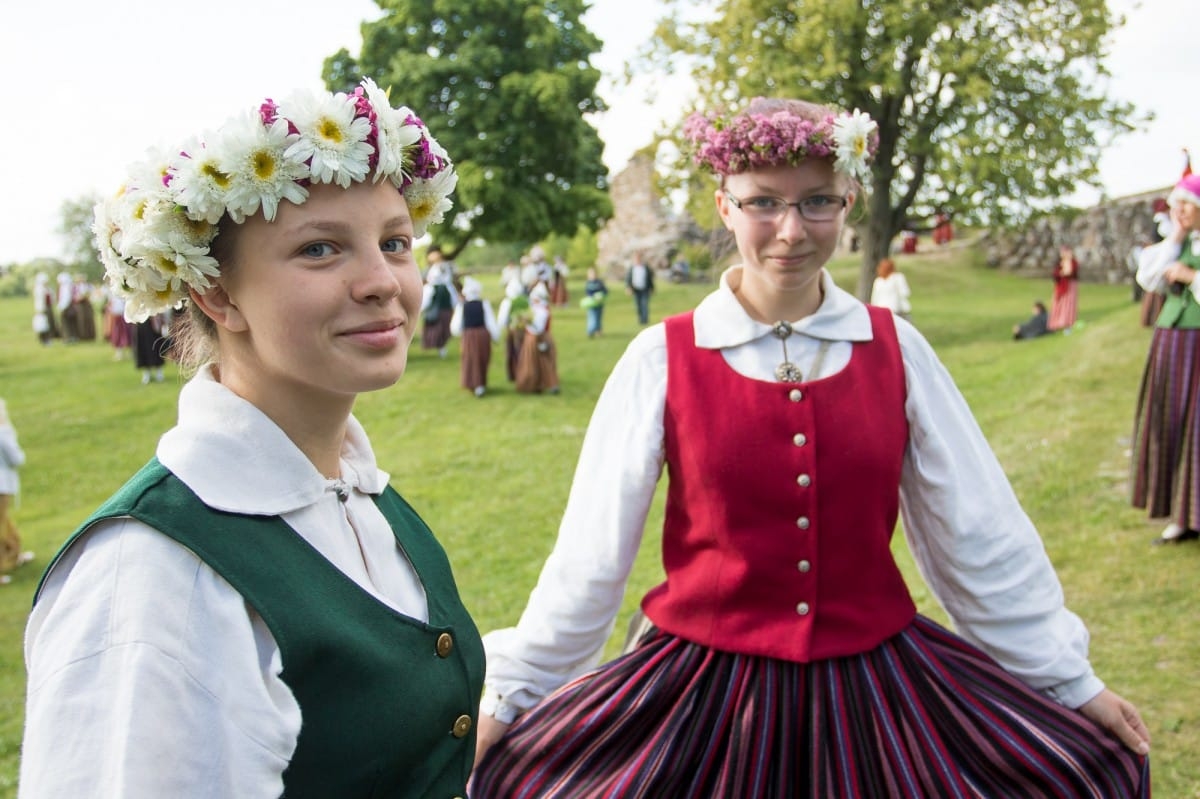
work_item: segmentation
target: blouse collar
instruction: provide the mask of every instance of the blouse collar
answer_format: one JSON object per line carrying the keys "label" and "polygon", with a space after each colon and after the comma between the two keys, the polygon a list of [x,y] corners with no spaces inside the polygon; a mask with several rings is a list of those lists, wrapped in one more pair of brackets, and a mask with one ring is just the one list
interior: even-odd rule
{"label": "blouse collar", "polygon": [[[259,409],[215,380],[211,365],[201,369],[180,391],[178,424],[160,438],[156,457],[207,505],[218,510],[257,515],[279,515],[311,505],[326,496],[333,486],[276,424]],[[380,494],[390,478],[377,468],[372,448],[361,425],[352,415],[348,420],[341,455],[341,484],[368,494]]]}
{"label": "blouse collar", "polygon": [[[732,287],[740,284],[742,266],[733,266],[722,274],[718,289],[706,297],[696,308],[695,315],[696,345],[701,348],[716,349],[738,346],[758,339],[771,333],[772,326],[755,320],[749,316],[735,295]],[[818,339],[834,341],[869,341],[873,337],[869,316],[863,303],[847,292],[837,287],[829,273],[823,269],[821,275],[823,301],[813,314],[798,320],[788,320],[796,333]]]}

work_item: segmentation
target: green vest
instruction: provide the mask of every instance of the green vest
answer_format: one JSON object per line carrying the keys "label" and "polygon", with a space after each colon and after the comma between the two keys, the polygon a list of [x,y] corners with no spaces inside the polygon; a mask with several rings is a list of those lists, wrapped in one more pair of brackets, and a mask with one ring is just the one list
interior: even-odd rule
{"label": "green vest", "polygon": [[462,797],[473,761],[478,702],[482,687],[484,657],[479,632],[462,604],[445,553],[417,514],[390,486],[375,500],[420,578],[428,600],[428,625],[387,608],[336,568],[279,518],[224,513],[209,508],[154,458],[75,532],[49,567],[93,524],[102,519],[129,515],[179,541],[228,581],[266,622],[281,651],[284,680],[302,708],[302,726],[294,754],[283,776],[286,799]]}
{"label": "green vest", "polygon": [[[1170,293],[1166,295],[1162,309],[1156,321],[1156,327],[1165,328],[1190,329],[1200,328],[1200,306],[1191,287],[1184,287],[1179,294]],[[1179,261],[1194,269],[1200,269],[1200,254],[1193,252],[1191,237],[1184,242]]]}

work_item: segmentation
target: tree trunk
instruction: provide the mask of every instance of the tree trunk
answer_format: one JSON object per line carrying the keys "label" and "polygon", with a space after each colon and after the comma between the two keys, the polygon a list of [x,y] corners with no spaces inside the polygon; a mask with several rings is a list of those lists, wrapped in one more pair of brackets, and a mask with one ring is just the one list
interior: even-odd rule
{"label": "tree trunk", "polygon": [[859,228],[862,257],[856,295],[864,302],[868,301],[879,261],[888,256],[891,242],[896,232],[891,213],[886,200],[888,194],[874,191],[868,205],[869,213]]}

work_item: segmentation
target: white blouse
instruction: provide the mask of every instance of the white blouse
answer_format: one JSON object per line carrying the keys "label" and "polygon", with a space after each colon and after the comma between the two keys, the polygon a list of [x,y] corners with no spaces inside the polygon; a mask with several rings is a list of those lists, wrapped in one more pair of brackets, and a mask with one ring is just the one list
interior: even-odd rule
{"label": "white blouse", "polygon": [[[1145,290],[1164,294],[1168,289],[1165,273],[1168,267],[1179,259],[1182,253],[1183,245],[1167,239],[1143,249],[1138,260],[1138,268],[1135,279]],[[1192,252],[1200,252],[1200,233],[1194,232],[1190,234]],[[1200,280],[1195,280],[1188,287],[1196,296],[1200,296]]]}
{"label": "white blouse", "polygon": [[[1065,607],[1061,586],[1039,537],[956,386],[926,340],[904,319],[895,319],[906,374],[909,439],[900,486],[901,515],[909,546],[927,583],[964,637],[981,647],[1019,678],[1064,705],[1078,707],[1104,689],[1088,662],[1088,632],[1079,618]],[[662,323],[641,331],[618,361],[598,400],[584,441],[557,540],[517,626],[485,635],[488,662],[483,710],[500,718],[531,707],[563,683],[596,665],[614,624],[664,462],[663,413],[666,391],[666,346]],[[741,280],[740,266],[723,274],[720,288],[702,301],[695,311],[696,345],[720,351],[735,371],[758,380],[772,380],[782,349],[768,326],[749,318],[732,292]],[[824,299],[816,314],[792,323],[797,334],[788,341],[788,354],[810,379],[835,374],[848,364],[853,342],[872,338],[867,308],[835,285],[827,272],[822,279]],[[830,342],[818,375],[808,375],[822,341]]]}
{"label": "white blouse", "polygon": [[[96,524],[53,570],[30,617],[25,642],[28,688],[19,796],[41,799],[99,796],[277,797],[283,792],[282,774],[296,746],[302,711],[281,676],[280,652],[265,623],[228,583],[181,544],[135,520],[123,518]],[[238,513],[279,516],[356,583],[391,608],[425,622],[428,617],[424,590],[371,497],[385,489],[389,476],[378,469],[363,428],[351,416],[341,457],[341,483],[325,479],[280,428],[253,406],[216,382],[205,369],[180,391],[178,425],[161,437],[156,456],[209,506]],[[338,491],[349,492],[347,502],[338,501]]]}

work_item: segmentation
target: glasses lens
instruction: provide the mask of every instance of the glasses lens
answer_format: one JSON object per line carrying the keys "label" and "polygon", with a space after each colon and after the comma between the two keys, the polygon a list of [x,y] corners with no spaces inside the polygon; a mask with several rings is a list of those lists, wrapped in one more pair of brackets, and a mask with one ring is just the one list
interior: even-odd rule
{"label": "glasses lens", "polygon": [[843,205],[842,198],[822,195],[809,198],[799,203],[802,216],[811,221],[830,221],[836,218]]}

